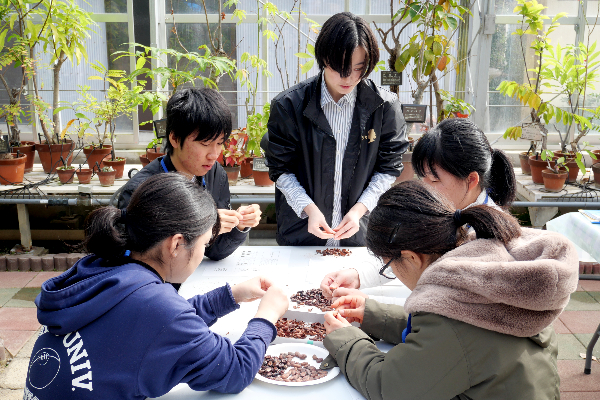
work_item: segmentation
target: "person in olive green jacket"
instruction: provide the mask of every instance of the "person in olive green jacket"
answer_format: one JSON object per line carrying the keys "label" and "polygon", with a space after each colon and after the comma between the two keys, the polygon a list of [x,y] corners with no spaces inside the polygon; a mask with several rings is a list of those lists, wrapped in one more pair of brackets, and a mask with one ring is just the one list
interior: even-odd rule
{"label": "person in olive green jacket", "polygon": [[[556,399],[560,398],[557,365],[557,338],[551,324],[563,310],[576,288],[578,279],[578,256],[573,244],[561,235],[545,231],[522,228],[511,215],[486,206],[476,206],[459,211],[442,195],[420,182],[412,181],[393,187],[380,198],[370,217],[366,239],[367,247],[385,263],[379,272],[391,279],[394,275],[413,291],[403,306],[382,304],[360,296],[343,296],[332,305],[338,310],[325,314],[326,337],[324,345],[352,386],[369,399]],[[374,337],[396,344],[388,353],[383,353],[374,345]],[[477,237],[466,234],[465,223],[473,228]],[[355,321],[362,323],[360,329],[348,324]],[[330,358],[322,364],[334,364]]]}

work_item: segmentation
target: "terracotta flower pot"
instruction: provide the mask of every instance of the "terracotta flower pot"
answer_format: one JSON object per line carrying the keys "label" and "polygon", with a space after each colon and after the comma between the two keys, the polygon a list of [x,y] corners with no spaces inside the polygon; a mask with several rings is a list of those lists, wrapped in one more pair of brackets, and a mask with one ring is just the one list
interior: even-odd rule
{"label": "terracotta flower pot", "polygon": [[87,168],[85,169],[78,169],[76,172],[78,180],[80,184],[88,184],[91,182],[91,178],[93,173],[92,169]]}
{"label": "terracotta flower pot", "polygon": [[29,141],[21,141],[21,146],[16,146],[12,148],[12,152],[17,153],[17,151],[26,155],[27,159],[25,166],[25,173],[31,172],[33,169],[34,160],[35,156],[35,142]]}
{"label": "terracotta flower pot", "polygon": [[49,145],[45,143],[35,143],[35,150],[37,150],[44,172],[47,173],[56,172],[56,169],[63,165],[60,161],[61,157],[67,162],[67,165],[71,165],[73,157],[73,150],[75,145],[72,141],[68,141],[63,144],[55,144]]}
{"label": "terracotta flower pot", "polygon": [[68,184],[73,183],[73,179],[75,175],[77,169],[73,168],[71,169],[67,169],[61,170],[63,169],[57,169],[57,173],[60,181],[63,184]]}
{"label": "terracotta flower pot", "polygon": [[85,147],[83,150],[85,156],[88,164],[89,168],[97,171],[98,167],[96,165],[96,161],[100,166],[101,169],[105,166],[103,161],[110,158],[112,147],[111,145],[103,145],[103,148]]}
{"label": "terracotta flower pot", "polygon": [[247,157],[243,163],[241,164],[240,175],[241,178],[248,178],[252,177],[253,173],[252,167],[253,158],[255,157]]}
{"label": "terracotta flower pot", "polygon": [[529,156],[527,152],[523,152],[519,154],[519,159],[521,167],[522,173],[526,175],[531,175],[531,168],[528,161],[529,161]]}
{"label": "terracotta flower pot", "polygon": [[569,183],[576,182],[578,175],[580,170],[577,164],[574,160],[567,160],[566,164],[569,169],[568,173],[567,182]]}
{"label": "terracotta flower pot", "polygon": [[592,170],[594,178],[594,182],[596,187],[600,188],[600,163],[597,163],[592,165]]}
{"label": "terracotta flower pot", "polygon": [[149,148],[151,149],[146,149],[146,157],[148,158],[149,162],[151,162],[157,158],[162,156],[166,154],[166,153],[161,152],[159,149]]}
{"label": "terracotta flower pot", "polygon": [[555,151],[554,154],[555,157],[564,157],[570,159],[574,158],[576,156],[573,152],[569,151],[564,151],[566,152],[560,151]]}
{"label": "terracotta flower pot", "polygon": [[270,186],[274,185],[274,183],[269,177],[269,173],[265,171],[253,171],[253,177],[255,185],[256,186]]}
{"label": "terracotta flower pot", "polygon": [[114,183],[116,171],[112,170],[114,171],[102,172],[104,171],[98,171],[96,172],[99,178],[101,186],[112,186]]}
{"label": "terracotta flower pot", "polygon": [[119,179],[123,177],[124,170],[126,162],[126,159],[122,158],[115,160],[104,159],[104,163],[105,165],[111,167],[116,171],[115,178],[115,179]]}
{"label": "terracotta flower pot", "polygon": [[11,185],[17,183],[22,183],[24,175],[25,167],[27,161],[27,157],[25,154],[21,154],[18,158],[16,153],[12,153],[14,158],[10,159],[0,159],[0,185]]}
{"label": "terracotta flower pot", "polygon": [[533,182],[537,184],[543,184],[542,171],[548,167],[547,161],[542,160],[541,157],[532,156],[529,156],[529,164],[531,168],[531,174]]}
{"label": "terracotta flower pot", "polygon": [[600,150],[592,150],[592,153],[596,156],[596,160],[592,159],[592,164],[600,163]]}
{"label": "terracotta flower pot", "polygon": [[549,169],[546,169],[542,171],[543,180],[545,189],[551,192],[559,192],[563,189],[568,173],[566,172],[559,172],[558,174],[553,171]]}
{"label": "terracotta flower pot", "polygon": [[228,182],[230,186],[236,185],[239,175],[240,170],[240,166],[229,167],[227,166],[224,168],[228,178]]}
{"label": "terracotta flower pot", "polygon": [[144,167],[150,163],[150,162],[147,157],[145,153],[144,155],[140,155],[139,158],[142,165],[142,167]]}

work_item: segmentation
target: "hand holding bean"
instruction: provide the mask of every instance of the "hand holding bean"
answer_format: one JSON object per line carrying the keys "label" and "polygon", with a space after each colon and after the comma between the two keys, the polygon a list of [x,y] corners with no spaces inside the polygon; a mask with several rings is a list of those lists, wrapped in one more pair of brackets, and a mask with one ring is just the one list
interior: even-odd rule
{"label": "hand holding bean", "polygon": [[332,311],[334,312],[329,312],[325,313],[324,317],[325,321],[324,324],[327,334],[330,334],[338,329],[349,326],[351,326],[349,322],[336,311]]}
{"label": "hand holding bean", "polygon": [[341,287],[353,289],[358,289],[360,286],[360,281],[358,272],[354,269],[346,269],[333,272],[326,275],[321,282],[320,287],[322,289],[323,293],[326,298],[330,299],[334,296],[333,291]]}
{"label": "hand holding bean", "polygon": [[357,322],[362,323],[364,316],[366,300],[364,297],[355,295],[353,296],[344,296],[335,301],[332,305],[332,307],[338,310],[340,314],[344,317],[350,322]]}
{"label": "hand holding bean", "polygon": [[250,302],[263,297],[268,289],[272,286],[272,282],[267,277],[259,276],[236,285],[231,288],[232,293],[236,303],[245,302]]}

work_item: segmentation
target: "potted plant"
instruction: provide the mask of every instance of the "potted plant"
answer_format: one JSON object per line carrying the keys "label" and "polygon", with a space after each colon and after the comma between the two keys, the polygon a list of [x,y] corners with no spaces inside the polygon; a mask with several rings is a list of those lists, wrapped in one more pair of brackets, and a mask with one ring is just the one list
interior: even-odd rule
{"label": "potted plant", "polygon": [[4,153],[0,155],[0,185],[10,185],[23,182],[24,173],[27,156],[23,154],[17,155],[17,153]]}
{"label": "potted plant", "polygon": [[[88,129],[92,129],[98,140],[99,148],[106,148],[105,141],[110,140],[109,156],[102,160],[122,161],[115,156],[114,144],[116,139],[116,119],[123,116],[131,118],[133,112],[137,110],[138,106],[142,105],[143,110],[150,108],[153,113],[157,112],[166,97],[159,93],[144,90],[145,82],[135,80],[136,74],[127,74],[121,70],[108,70],[99,62],[90,66],[101,75],[88,77],[92,80],[101,80],[103,84],[104,99],[99,100],[91,94],[89,86],[80,86],[78,92],[81,98],[71,106],[76,112],[77,118],[68,122],[78,121],[78,133],[81,138]],[[89,113],[93,115],[89,117],[83,113]],[[95,162],[89,165],[95,166]],[[148,121],[141,124],[152,122]]]}
{"label": "potted plant", "polygon": [[112,168],[108,166],[107,166],[100,168],[97,172],[101,186],[112,186],[114,183],[116,171]]}
{"label": "potted plant", "polygon": [[592,170],[594,178],[594,182],[596,187],[600,188],[600,163],[596,163],[592,165]]}
{"label": "potted plant", "polygon": [[255,112],[253,115],[248,116],[247,131],[248,137],[247,152],[254,157],[252,163],[253,167],[253,171],[252,175],[256,186],[270,186],[275,183],[269,179],[268,169],[265,165],[265,161],[260,144],[261,140],[268,130],[267,125],[270,114],[270,103],[266,103],[263,107],[262,113]]}
{"label": "potted plant", "polygon": [[[162,145],[162,138],[156,138],[151,140],[147,146],[146,151],[146,156],[148,163],[153,161],[157,158],[166,155],[161,149]],[[140,159],[144,164],[144,159],[143,161],[140,155]]]}
{"label": "potted plant", "polygon": [[80,184],[90,184],[92,175],[93,175],[93,170],[89,168],[81,168],[81,164],[76,171],[76,173],[77,177]]}
{"label": "potted plant", "polygon": [[57,168],[57,172],[59,179],[62,184],[69,184],[73,182],[73,178],[76,172],[75,167],[74,167],[70,165],[64,165],[62,166]]}
{"label": "potted plant", "polygon": [[547,168],[542,171],[543,183],[546,190],[552,192],[560,192],[563,188],[569,173],[569,168],[565,162],[565,157],[560,157],[555,160],[554,154],[550,151],[548,151],[541,156],[546,160]]}
{"label": "potted plant", "polygon": [[232,132],[227,141],[223,145],[223,166],[227,174],[229,185],[236,185],[240,170],[241,165],[245,159],[246,155],[245,145],[246,139],[240,136],[238,132]]}

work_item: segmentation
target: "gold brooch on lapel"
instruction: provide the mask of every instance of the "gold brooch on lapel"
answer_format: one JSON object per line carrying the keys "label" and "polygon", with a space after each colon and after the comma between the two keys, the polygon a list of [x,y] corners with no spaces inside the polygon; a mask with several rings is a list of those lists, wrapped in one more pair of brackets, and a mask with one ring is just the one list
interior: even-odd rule
{"label": "gold brooch on lapel", "polygon": [[371,143],[375,141],[376,135],[375,131],[376,130],[373,129],[369,130],[368,135],[369,142],[367,143]]}

